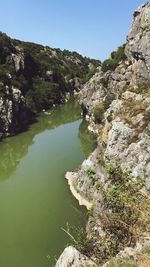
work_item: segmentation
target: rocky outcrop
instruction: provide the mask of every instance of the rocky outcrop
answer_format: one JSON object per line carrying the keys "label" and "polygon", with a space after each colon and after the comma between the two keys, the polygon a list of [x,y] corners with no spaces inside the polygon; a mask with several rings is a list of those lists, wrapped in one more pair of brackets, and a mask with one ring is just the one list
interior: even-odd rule
{"label": "rocky outcrop", "polygon": [[30,122],[32,118],[30,110],[27,108],[25,100],[20,90],[14,87],[10,88],[6,86],[6,92],[5,96],[1,96],[0,99],[0,138],[10,135],[14,134],[20,131]]}
{"label": "rocky outcrop", "polygon": [[83,84],[81,80],[82,79],[80,79],[76,77],[74,78],[69,80],[70,86],[73,88],[74,92],[79,92],[82,88]]}
{"label": "rocky outcrop", "polygon": [[105,101],[106,98],[110,103],[113,98],[118,98],[124,91],[138,88],[141,84],[142,85],[150,80],[150,51],[149,47],[150,33],[150,5],[149,3],[140,7],[134,14],[134,21],[132,26],[131,31],[127,37],[127,42],[125,46],[125,53],[127,57],[127,60],[121,61],[114,71],[110,70],[104,73],[101,69],[101,67],[99,67],[97,72],[85,85],[80,95],[80,102],[83,107],[87,113],[92,113],[94,107],[98,105],[101,101]]}
{"label": "rocky outcrop", "polygon": [[[90,123],[89,129],[95,130],[99,129],[99,132],[101,139],[99,146],[106,146],[103,149],[103,159],[107,164],[109,163],[113,164],[117,162],[121,164],[122,168],[126,168],[131,171],[133,175],[137,177],[140,172],[140,176],[147,180],[150,176],[149,167],[150,155],[149,146],[150,142],[149,137],[149,122],[150,110],[149,111],[150,100],[149,96],[150,82],[150,3],[147,3],[136,10],[134,14],[134,21],[129,34],[127,38],[127,42],[125,46],[125,51],[127,58],[127,60],[121,62],[114,71],[107,71],[105,74],[99,67],[99,70],[84,87],[80,94],[80,102],[87,115],[87,117]],[[103,112],[103,125],[95,125],[94,111],[100,104],[107,102],[107,106],[100,112]]]}
{"label": "rocky outcrop", "polygon": [[[138,8],[134,15],[134,21],[125,46],[126,59],[120,61],[114,70],[103,71],[103,67],[99,67],[96,73],[84,86],[80,93],[80,103],[83,109],[83,113],[89,123],[89,129],[93,131],[98,135],[97,146],[96,150],[83,163],[80,169],[69,174],[68,180],[69,185],[74,191],[74,195],[79,201],[79,203],[88,207],[87,202],[92,206],[86,229],[87,233],[87,240],[92,240],[93,250],[88,256],[96,263],[96,266],[101,266],[110,258],[126,247],[125,251],[134,251],[130,246],[143,246],[144,240],[149,240],[149,235],[147,231],[143,232],[143,225],[147,225],[149,215],[146,210],[149,209],[150,171],[150,65],[150,2]],[[137,227],[139,234],[132,243],[132,235],[130,231]],[[134,215],[129,212],[130,208],[135,211]],[[127,254],[122,254],[130,257],[129,253]],[[143,224],[141,228],[140,219]],[[70,264],[70,266],[79,266]],[[142,219],[139,217],[143,214]],[[133,198],[133,202],[129,197]],[[104,266],[112,266],[108,264]]]}
{"label": "rocky outcrop", "polygon": [[137,9],[134,13],[134,21],[130,32],[127,38],[127,42],[125,50],[129,60],[132,62],[133,68],[133,83],[137,84],[138,85],[150,79],[150,51],[149,47],[150,33],[150,3],[143,5]]}
{"label": "rocky outcrop", "polygon": [[24,55],[23,51],[18,48],[15,49],[17,50],[16,54],[13,54],[12,52],[12,59],[15,69],[16,73],[19,71],[24,70]]}
{"label": "rocky outcrop", "polygon": [[[149,123],[150,111],[150,98],[141,94],[132,93],[132,92],[127,91],[122,94],[122,100],[117,100],[113,101],[109,108],[104,115],[107,122],[107,119],[111,114],[113,117],[108,134],[104,156],[105,161],[112,164],[119,163],[123,169],[127,169],[131,172],[133,176],[137,177],[139,176],[146,180],[146,186],[149,190],[150,170],[150,142],[149,133],[150,127]],[[116,110],[113,108],[117,106],[119,108]]]}
{"label": "rocky outcrop", "polygon": [[75,247],[70,246],[65,249],[63,253],[58,260],[56,264],[56,267],[70,267],[70,266],[74,267],[78,266],[79,267],[96,267],[95,263],[93,262],[74,248]]}

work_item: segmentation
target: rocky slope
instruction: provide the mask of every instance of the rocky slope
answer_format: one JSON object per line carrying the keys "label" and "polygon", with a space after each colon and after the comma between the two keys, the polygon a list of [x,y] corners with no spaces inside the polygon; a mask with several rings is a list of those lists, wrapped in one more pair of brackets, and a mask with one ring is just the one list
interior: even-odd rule
{"label": "rocky slope", "polygon": [[[144,247],[150,243],[149,228],[150,217],[149,208],[150,202],[149,198],[150,182],[150,91],[150,1],[148,3],[138,8],[134,13],[134,20],[125,45],[117,51],[112,53],[111,58],[103,63],[99,70],[85,85],[80,93],[80,102],[82,106],[84,114],[89,123],[89,129],[98,134],[97,148],[88,159],[84,161],[80,169],[75,172],[67,173],[66,177],[69,181],[70,187],[73,193],[79,200],[79,202],[90,208],[88,221],[86,231],[86,241],[78,240],[75,245],[80,252],[78,255],[73,249],[67,260],[66,254],[67,250],[62,255],[56,266],[102,266],[128,266],[127,263],[131,266],[150,266],[150,262],[148,253],[143,255]],[[85,261],[75,263],[81,252],[80,257],[86,256]],[[117,255],[122,258],[111,259]],[[87,261],[87,256],[89,259],[89,265]],[[132,262],[128,258],[132,257]],[[90,265],[92,260],[94,265]]]}
{"label": "rocky slope", "polygon": [[96,70],[100,63],[98,60],[93,60],[82,56],[75,52],[70,52],[66,50],[62,51],[59,49],[54,49],[40,45],[16,40],[9,38],[6,34],[0,33],[0,138],[13,134],[23,129],[33,118],[33,114],[51,108],[53,105],[63,103],[70,92],[79,91],[82,86]]}

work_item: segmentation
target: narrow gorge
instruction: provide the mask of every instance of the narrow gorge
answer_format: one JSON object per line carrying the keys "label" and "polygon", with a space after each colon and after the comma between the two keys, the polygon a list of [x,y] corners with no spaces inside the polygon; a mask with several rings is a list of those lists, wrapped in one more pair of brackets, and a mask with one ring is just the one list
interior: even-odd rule
{"label": "narrow gorge", "polygon": [[[31,152],[35,144],[35,153],[40,163],[40,151],[43,151],[43,165],[38,166],[45,166],[47,170],[43,170],[43,176],[48,187],[44,196],[44,190],[42,194],[43,198],[48,197],[48,191],[51,187],[48,181],[48,175],[54,176],[60,168],[59,178],[63,177],[65,185],[59,180],[60,195],[67,192],[71,202],[63,204],[64,195],[58,208],[62,207],[63,214],[62,221],[66,223],[66,227],[57,223],[71,245],[66,247],[56,262],[55,267],[150,267],[150,261],[150,175],[150,1],[136,9],[133,15],[133,22],[125,43],[112,52],[109,58],[102,62],[82,56],[76,53],[12,39],[4,33],[0,33],[0,131],[1,147],[7,144],[8,140],[32,133],[37,124],[40,129],[34,132],[30,139]],[[78,205],[75,198],[78,200],[83,218],[81,223],[77,223],[69,203],[76,203],[74,209],[78,212]],[[2,171],[2,180],[9,176],[8,168],[1,157],[0,167]],[[58,253],[68,243],[61,240],[58,233],[56,242],[59,249],[54,250]],[[56,161],[52,163],[51,170],[55,165],[55,172],[47,174],[45,179],[44,172],[51,172],[47,157],[54,156]],[[16,171],[20,157],[17,150],[15,163],[12,159],[12,165],[11,174]],[[55,129],[55,137],[50,146],[48,134],[52,134],[53,129]],[[23,151],[30,159],[30,151],[22,144]],[[42,141],[36,141],[34,137],[40,138],[39,132],[42,136]],[[55,217],[55,209],[52,216],[48,216],[49,221]],[[58,142],[58,147],[54,149],[53,145],[54,141]],[[63,157],[63,151],[67,150],[68,154]],[[76,100],[70,105],[72,97]],[[40,167],[38,176],[42,177]],[[11,160],[15,150],[13,146]],[[56,160],[59,154],[60,162]],[[72,224],[67,224],[67,218]],[[83,205],[88,209],[86,213]],[[74,139],[71,143],[71,134]],[[53,260],[48,262],[53,265]],[[47,261],[44,266],[49,266]],[[86,225],[82,222],[86,219]],[[95,135],[97,141],[95,146]],[[41,182],[44,189],[45,184]],[[65,130],[60,131],[64,126]],[[54,154],[57,149],[57,156]],[[54,186],[56,181],[52,181]],[[43,145],[46,152],[42,149]]]}
{"label": "narrow gorge", "polygon": [[81,56],[80,54],[66,50],[55,49],[32,43],[20,41],[9,37],[5,34],[1,32],[0,35],[0,139],[17,133],[27,128],[29,124],[35,121],[38,113],[49,109],[56,105],[58,105],[66,102],[71,94],[78,92],[84,83],[96,72],[96,68],[100,65],[100,61]]}

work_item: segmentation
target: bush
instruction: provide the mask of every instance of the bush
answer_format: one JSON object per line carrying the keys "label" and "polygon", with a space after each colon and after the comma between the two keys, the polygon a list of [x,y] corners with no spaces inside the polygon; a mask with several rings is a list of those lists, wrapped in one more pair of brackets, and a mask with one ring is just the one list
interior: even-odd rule
{"label": "bush", "polygon": [[127,59],[127,58],[124,51],[125,47],[124,45],[120,47],[117,49],[118,50],[111,53],[111,58],[106,60],[102,63],[102,71],[105,72],[109,70],[114,71],[121,61],[123,61]]}
{"label": "bush", "polygon": [[93,114],[95,122],[96,123],[101,123],[103,119],[104,115],[104,113],[108,107],[108,103],[105,101],[101,101],[96,107],[95,106],[93,110]]}
{"label": "bush", "polygon": [[91,238],[87,237],[86,229],[82,227],[77,227],[70,225],[67,222],[67,229],[62,228],[62,229],[70,238],[74,243],[74,245],[78,251],[79,250],[82,254],[89,256],[91,256],[93,251],[93,242]]}
{"label": "bush", "polygon": [[96,175],[95,171],[91,168],[90,167],[87,171],[87,174],[92,185],[93,187],[95,185],[98,180],[96,176],[94,175]]}
{"label": "bush", "polygon": [[45,82],[45,81],[36,80],[33,84],[33,89],[28,91],[26,95],[26,99],[28,107],[33,111],[36,112],[42,111],[40,110],[44,109],[48,109],[50,108],[55,104],[60,102],[62,98],[62,95],[58,84],[54,83]]}
{"label": "bush", "polygon": [[0,85],[0,97],[4,95],[5,93],[5,86],[1,84]]}
{"label": "bush", "polygon": [[6,63],[6,59],[8,55],[10,55],[13,49],[12,45],[11,44],[11,39],[5,34],[1,32],[0,33],[0,64],[4,64]]}
{"label": "bush", "polygon": [[0,79],[5,85],[9,85],[10,83],[10,79],[8,74],[9,74],[7,66],[3,65],[1,65],[0,68]]}

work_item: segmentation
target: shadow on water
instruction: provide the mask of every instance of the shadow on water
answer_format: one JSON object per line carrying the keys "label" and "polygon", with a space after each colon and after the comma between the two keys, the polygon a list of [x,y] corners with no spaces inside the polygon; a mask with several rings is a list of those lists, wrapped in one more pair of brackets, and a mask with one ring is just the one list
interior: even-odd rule
{"label": "shadow on water", "polygon": [[[81,110],[78,102],[71,98],[66,104],[54,108],[54,109],[50,110],[48,114],[41,114],[38,118],[36,122],[29,127],[28,131],[24,132],[13,137],[10,137],[4,140],[0,144],[0,181],[3,181],[9,178],[11,174],[15,171],[17,166],[22,158],[26,155],[30,146],[33,145],[35,136],[47,130],[53,129],[61,125],[76,121],[80,119]],[[90,134],[87,129],[87,123],[83,120],[80,125],[79,130],[79,134],[80,144],[83,151],[86,157],[94,150],[95,146],[94,136]]]}
{"label": "shadow on water", "polygon": [[80,141],[81,148],[86,158],[91,154],[89,153],[92,153],[96,147],[97,141],[96,135],[92,133],[89,132],[88,127],[88,123],[83,119],[80,125],[79,130],[79,134],[78,134]]}

